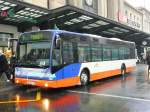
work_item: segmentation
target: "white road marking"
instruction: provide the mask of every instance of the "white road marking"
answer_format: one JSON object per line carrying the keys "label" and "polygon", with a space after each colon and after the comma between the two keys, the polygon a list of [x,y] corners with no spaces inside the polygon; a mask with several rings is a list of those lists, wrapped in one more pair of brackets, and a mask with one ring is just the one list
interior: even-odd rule
{"label": "white road marking", "polygon": [[92,93],[80,91],[76,91],[68,90],[68,92],[75,93],[85,94],[94,95],[106,97],[118,98],[122,99],[131,100],[137,101],[150,102],[150,99],[134,98],[135,97],[121,96],[117,95],[105,94]]}

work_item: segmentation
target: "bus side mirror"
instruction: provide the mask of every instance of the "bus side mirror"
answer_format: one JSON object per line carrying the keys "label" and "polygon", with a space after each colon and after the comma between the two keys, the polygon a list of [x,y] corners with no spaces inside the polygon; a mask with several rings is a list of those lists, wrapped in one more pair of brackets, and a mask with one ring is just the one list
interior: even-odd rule
{"label": "bus side mirror", "polygon": [[59,35],[57,35],[56,38],[56,44],[55,45],[56,49],[60,49],[61,41],[61,39]]}

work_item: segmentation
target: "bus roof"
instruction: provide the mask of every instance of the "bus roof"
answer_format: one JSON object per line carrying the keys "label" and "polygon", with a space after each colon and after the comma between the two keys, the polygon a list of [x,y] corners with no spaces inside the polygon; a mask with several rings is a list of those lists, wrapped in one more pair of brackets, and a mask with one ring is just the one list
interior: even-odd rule
{"label": "bus roof", "polygon": [[41,32],[44,31],[54,32],[59,34],[62,33],[66,33],[78,35],[90,37],[95,38],[99,38],[111,40],[118,41],[122,41],[122,42],[135,44],[135,42],[128,41],[119,39],[120,38],[116,38],[112,37],[112,38],[103,37],[99,35],[90,34],[84,33],[70,32],[71,31],[62,30],[50,29],[46,29],[48,30],[43,30],[35,31],[25,32],[21,34],[32,33],[33,33],[41,31]]}

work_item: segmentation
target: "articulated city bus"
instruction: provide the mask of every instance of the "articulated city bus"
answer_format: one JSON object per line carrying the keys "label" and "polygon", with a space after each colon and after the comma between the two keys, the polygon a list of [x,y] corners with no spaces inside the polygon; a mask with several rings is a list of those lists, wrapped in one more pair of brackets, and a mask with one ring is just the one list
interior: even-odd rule
{"label": "articulated city bus", "polygon": [[88,34],[75,33],[66,31],[56,30],[44,30],[46,31],[41,31],[25,33],[21,35],[18,42],[17,51],[17,56],[18,62],[15,69],[15,83],[18,84],[29,85],[33,85],[43,87],[57,88],[60,87],[66,87],[80,84],[81,85],[87,85],[91,81],[109,77],[117,75],[122,73],[126,73],[130,72],[134,69],[136,65],[135,52],[135,43],[112,38],[112,39],[94,35]]}

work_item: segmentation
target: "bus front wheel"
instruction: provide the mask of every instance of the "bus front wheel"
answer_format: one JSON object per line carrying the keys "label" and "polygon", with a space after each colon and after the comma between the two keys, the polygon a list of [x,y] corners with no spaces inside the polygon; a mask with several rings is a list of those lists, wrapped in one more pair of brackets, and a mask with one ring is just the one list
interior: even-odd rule
{"label": "bus front wheel", "polygon": [[89,74],[87,70],[83,70],[81,73],[80,77],[80,81],[82,86],[86,86],[88,84],[89,80]]}

